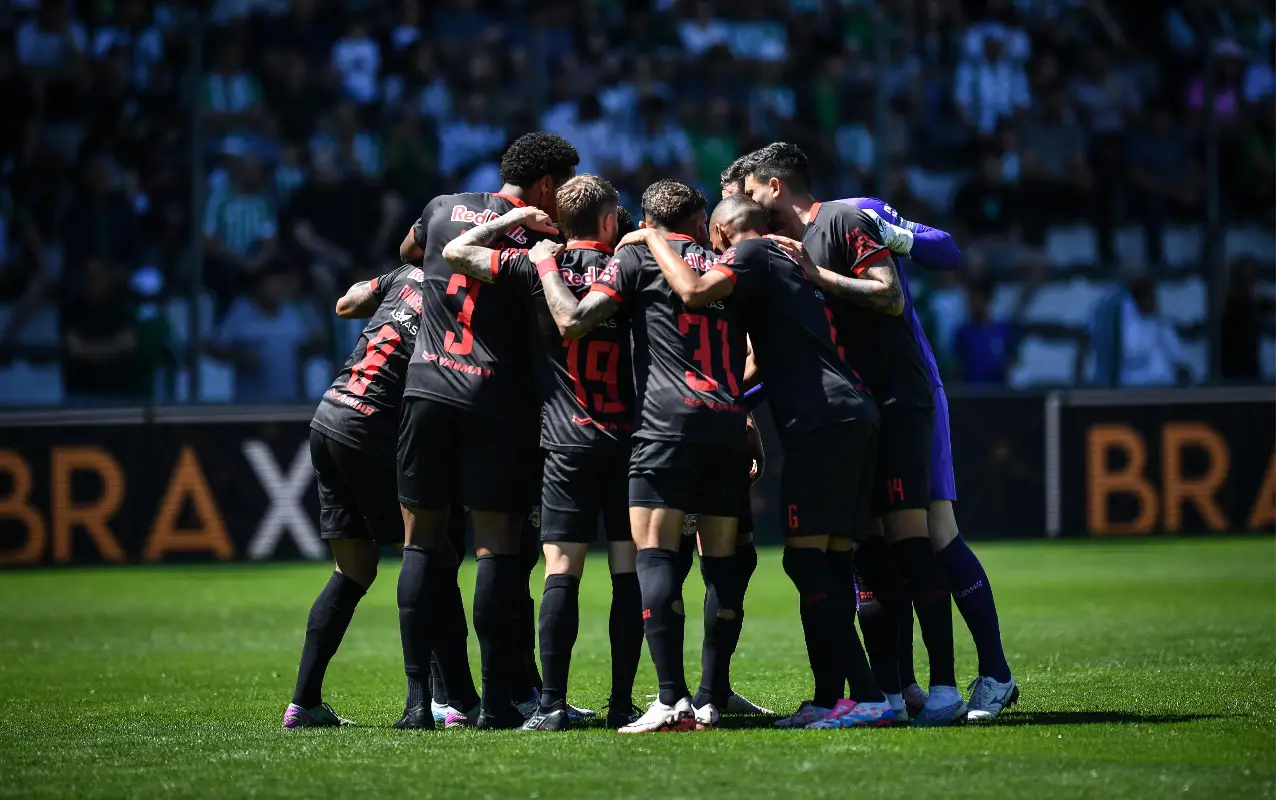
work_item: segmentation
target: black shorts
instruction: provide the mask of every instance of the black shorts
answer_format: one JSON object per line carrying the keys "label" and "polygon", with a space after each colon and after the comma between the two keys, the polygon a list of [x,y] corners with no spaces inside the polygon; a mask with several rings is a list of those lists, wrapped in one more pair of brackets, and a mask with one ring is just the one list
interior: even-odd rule
{"label": "black shorts", "polygon": [[404,526],[394,489],[395,479],[391,456],[388,452],[376,456],[342,443],[312,428],[310,432],[310,455],[316,479],[320,504],[320,534],[322,539],[364,539],[386,544],[402,544],[404,540]]}
{"label": "black shorts", "polygon": [[[738,522],[737,531],[737,537],[744,536],[752,536],[754,528],[750,490],[754,482],[746,474],[740,500],[740,506],[737,518]],[[698,520],[696,514],[687,514],[684,519],[682,535],[688,537],[695,537],[698,533]]]}
{"label": "black shorts", "polygon": [[930,476],[934,422],[934,410],[930,408],[887,409],[881,412],[881,431],[872,498],[872,513],[875,518],[900,510],[929,508],[931,493]]}
{"label": "black shorts", "polygon": [[748,473],[750,458],[745,452],[692,442],[644,440],[635,440],[629,463],[629,506],[673,509],[700,515],[734,517],[739,513],[748,484],[740,478]]}
{"label": "black shorts", "polygon": [[535,501],[537,459],[536,436],[538,431],[528,415],[519,415],[516,419],[481,416],[472,411],[427,398],[404,397],[398,440],[398,497],[403,505],[420,509],[439,509],[459,502],[471,511],[526,514]]}
{"label": "black shorts", "polygon": [[546,451],[545,457],[541,499],[540,540],[546,542],[589,543],[598,539],[600,515],[608,542],[627,542],[632,540],[628,516],[628,453],[601,454],[585,451]]}
{"label": "black shorts", "polygon": [[877,430],[870,422],[851,421],[783,437],[784,462],[780,483],[782,523],[786,537],[828,535],[860,539],[867,534],[870,513],[873,466],[876,458]]}

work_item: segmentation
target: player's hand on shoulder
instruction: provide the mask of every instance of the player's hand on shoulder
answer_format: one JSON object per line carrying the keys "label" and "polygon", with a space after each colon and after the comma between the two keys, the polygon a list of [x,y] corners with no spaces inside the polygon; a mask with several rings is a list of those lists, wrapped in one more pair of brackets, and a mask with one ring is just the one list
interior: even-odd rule
{"label": "player's hand on shoulder", "polygon": [[615,249],[619,250],[625,247],[636,246],[646,246],[652,236],[658,235],[654,228],[640,228],[625,235],[617,244]]}
{"label": "player's hand on shoulder", "polygon": [[773,241],[809,275],[815,273],[816,266],[811,259],[802,242],[777,234],[773,234],[766,237]]}
{"label": "player's hand on shoulder", "polygon": [[555,259],[564,251],[564,245],[556,241],[550,240],[541,240],[534,245],[528,252],[528,258],[534,264],[538,264],[542,261],[549,259]]}
{"label": "player's hand on shoulder", "polygon": [[556,236],[560,233],[558,228],[546,212],[530,205],[511,210],[506,216],[512,221],[532,231]]}

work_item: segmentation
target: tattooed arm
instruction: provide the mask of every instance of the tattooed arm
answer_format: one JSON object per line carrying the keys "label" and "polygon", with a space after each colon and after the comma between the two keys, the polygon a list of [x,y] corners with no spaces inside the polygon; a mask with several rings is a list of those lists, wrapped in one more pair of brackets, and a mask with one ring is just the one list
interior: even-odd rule
{"label": "tattooed arm", "polygon": [[453,270],[487,283],[494,282],[499,262],[499,251],[491,247],[505,234],[518,227],[524,227],[530,230],[557,235],[558,231],[552,224],[548,215],[538,209],[528,206],[513,209],[495,220],[472,228],[447,244],[442,251],[443,256]]}
{"label": "tattooed arm", "polygon": [[603,322],[614,315],[619,307],[619,303],[605,287],[598,283],[579,301],[567,286],[556,268],[543,267],[538,263],[544,297],[550,312],[562,336],[566,339],[578,339],[593,331]]}
{"label": "tattooed arm", "polygon": [[338,300],[336,306],[336,314],[345,319],[361,319],[370,317],[375,311],[380,301],[372,290],[372,285],[370,281],[360,281],[349,288],[343,297]]}
{"label": "tattooed arm", "polygon": [[893,261],[888,255],[880,255],[875,258],[875,263],[862,269],[857,277],[847,276],[814,264],[802,243],[785,237],[773,236],[773,240],[793,258],[802,268],[807,277],[828,294],[840,298],[858,306],[892,316],[897,316],[902,313],[904,306],[903,288]]}

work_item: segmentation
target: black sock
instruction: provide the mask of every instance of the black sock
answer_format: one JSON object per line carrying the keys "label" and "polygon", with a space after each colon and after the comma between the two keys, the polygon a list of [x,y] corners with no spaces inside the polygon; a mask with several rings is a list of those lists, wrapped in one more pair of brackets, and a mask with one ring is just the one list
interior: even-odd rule
{"label": "black sock", "polygon": [[612,599],[609,622],[611,657],[611,697],[614,702],[621,703],[632,702],[633,686],[640,659],[643,639],[642,598],[637,573],[612,574]]}
{"label": "black sock", "polygon": [[448,700],[446,686],[443,680],[441,672],[438,665],[437,655],[432,655],[430,666],[430,692],[432,703],[439,705],[448,705]]}
{"label": "black sock", "polygon": [[307,709],[315,707],[322,702],[321,689],[327,666],[337,651],[358,603],[367,590],[339,572],[334,572],[316,599],[309,613],[305,638],[292,703]]}
{"label": "black sock", "polygon": [[851,616],[851,635],[847,640],[848,655],[845,675],[848,691],[848,697],[859,702],[880,701],[886,699],[876,680],[854,625],[854,617],[857,612],[857,604],[853,556],[851,551],[831,551],[826,552],[826,561],[836,588],[845,593]]}
{"label": "black sock", "polygon": [[904,580],[901,575],[901,600],[899,612],[899,627],[898,660],[901,686],[905,688],[918,682],[915,671],[913,642],[914,632],[914,617],[912,603],[909,599]]}
{"label": "black sock", "polygon": [[884,697],[876,684],[854,627],[854,604],[849,589],[853,577],[835,575],[826,554],[820,550],[805,548],[786,548],[783,559],[784,568],[801,595],[805,613],[804,628],[808,628],[807,635],[822,642],[837,669],[837,688],[834,696],[830,696],[830,687],[817,685],[816,706],[831,707],[840,696],[844,680],[849,683],[851,699],[861,702],[883,701]]}
{"label": "black sock", "polygon": [[697,539],[695,535],[687,536],[683,535],[680,540],[677,558],[677,576],[679,580],[679,586],[684,586],[692,568],[697,548]]}
{"label": "black sock", "polygon": [[677,552],[655,548],[646,548],[637,551],[637,571],[641,590],[645,633],[649,651],[655,666],[659,684],[659,701],[666,705],[673,705],[680,699],[688,696],[683,660],[685,617],[682,606],[681,584],[677,583]]}
{"label": "black sock", "polygon": [[579,630],[579,577],[567,574],[557,574],[546,578],[539,617],[540,654],[543,666],[544,682],[540,700],[541,708],[547,710],[559,710],[565,707],[571,655]]}
{"label": "black sock", "polygon": [[747,593],[747,589],[753,575],[757,568],[758,562],[758,555],[755,543],[751,541],[746,544],[738,544],[736,554],[738,561],[743,590]]}
{"label": "black sock", "polygon": [[931,685],[956,686],[952,617],[952,603],[950,591],[940,562],[930,546],[929,538],[903,539],[892,546],[899,570],[907,579],[908,596],[916,612],[929,658]]}
{"label": "black sock", "polygon": [[886,694],[899,694],[902,690],[900,681],[899,654],[900,623],[902,615],[902,588],[886,543],[882,538],[871,537],[855,552],[854,561],[860,580],[860,600],[858,615],[864,643],[877,684]]}
{"label": "black sock", "polygon": [[706,588],[704,612],[704,638],[702,648],[702,676],[699,689],[693,701],[697,708],[711,702],[723,706],[730,694],[730,663],[740,637],[743,618],[743,585],[737,556],[701,557],[701,566]]}
{"label": "black sock", "polygon": [[[539,690],[541,685],[539,672],[536,668],[536,635],[537,625],[535,605],[530,593],[530,572],[521,577],[520,583],[516,590],[515,617],[513,621],[514,644],[518,651],[509,666],[510,694],[516,703],[531,699]],[[523,567],[527,569],[525,556]]]}
{"label": "black sock", "polygon": [[494,713],[502,713],[512,700],[510,693],[510,668],[515,659],[523,659],[516,641],[519,588],[519,582],[526,573],[517,555],[488,555],[478,556],[473,609],[474,629],[480,644],[482,680],[482,703],[484,710]]}
{"label": "black sock", "polygon": [[406,546],[403,551],[403,562],[397,585],[397,597],[407,690],[405,711],[425,702],[434,628],[431,617],[438,612],[438,573],[442,560],[437,552],[414,546]]}
{"label": "black sock", "polygon": [[444,690],[445,703],[465,713],[480,703],[468,657],[468,627],[463,599],[458,582],[456,569],[452,569],[442,583],[440,594],[440,608],[436,625],[435,661]]}
{"label": "black sock", "polygon": [[528,573],[528,590],[522,598],[523,609],[521,613],[522,624],[520,629],[523,648],[527,688],[523,694],[530,696],[532,688],[538,692],[543,688],[543,680],[538,667],[536,651],[537,641],[537,621],[535,605],[530,588],[530,579],[539,561],[541,550],[539,535],[539,527],[531,528],[524,552],[524,566]]}

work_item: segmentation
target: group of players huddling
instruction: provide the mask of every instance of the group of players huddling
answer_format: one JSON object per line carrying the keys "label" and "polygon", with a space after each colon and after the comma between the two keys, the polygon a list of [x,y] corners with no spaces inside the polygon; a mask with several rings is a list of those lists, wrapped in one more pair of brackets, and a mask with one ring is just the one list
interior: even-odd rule
{"label": "group of players huddling", "polygon": [[[605,530],[613,590],[609,627],[612,671],[606,723],[623,734],[712,728],[723,713],[771,714],[733,691],[729,665],[741,632],[747,586],[757,565],[747,493],[764,460],[750,410],[767,401],[785,453],[780,492],[784,534],[783,568],[796,588],[815,691],[779,727],[831,728],[992,720],[1019,695],[1004,656],[989,580],[956,528],[946,400],[935,362],[892,254],[908,255],[925,268],[955,269],[961,257],[947,233],[902,219],[883,201],[866,197],[821,204],[812,197],[809,161],[797,146],[777,142],[738,159],[722,173],[722,199],[709,215],[703,194],[676,180],[658,180],[645,191],[637,229],[607,180],[575,172],[578,154],[562,137],[537,131],[516,139],[502,158],[500,192],[444,195],[430,200],[400,248],[403,267],[348,290],[336,313],[370,323],[313,417],[310,447],[321,500],[321,534],[332,546],[337,568],[311,609],[295,692],[283,727],[349,725],[321,700],[322,679],[359,602],[376,576],[380,543],[404,546],[397,593],[407,689],[404,714],[395,727],[563,730],[594,712],[567,703],[569,665],[579,626],[578,592],[588,546]],[[697,551],[706,591],[701,682],[693,695],[685,678],[683,586]],[[457,579],[468,522],[478,564],[471,614],[481,656],[481,695],[469,671],[465,610]],[[956,686],[951,608],[954,597],[975,641],[980,669],[966,701]],[[644,634],[659,682],[658,696],[643,710],[633,704],[634,681]],[[914,611],[930,658],[930,692],[918,687],[911,658]],[[547,569],[539,616],[539,671],[529,578],[543,550]]]}

